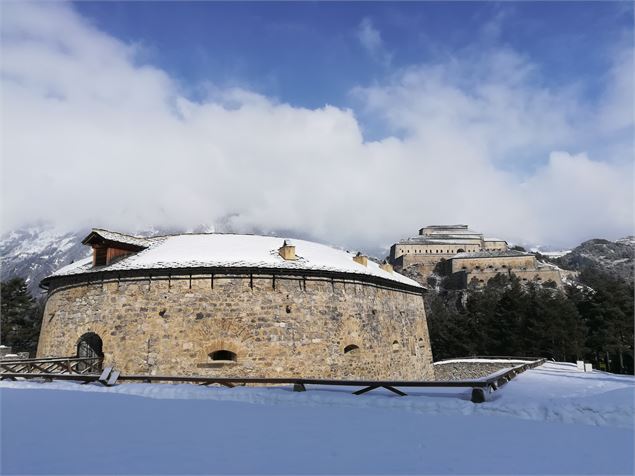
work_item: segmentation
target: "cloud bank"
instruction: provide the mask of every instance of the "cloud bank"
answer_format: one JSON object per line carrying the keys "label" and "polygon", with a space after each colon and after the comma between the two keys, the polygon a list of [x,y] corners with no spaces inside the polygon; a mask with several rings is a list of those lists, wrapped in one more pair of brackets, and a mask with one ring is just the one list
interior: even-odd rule
{"label": "cloud bank", "polygon": [[[316,110],[297,107],[242,89],[216,89],[202,100],[190,100],[170,73],[140,62],[137,49],[95,28],[66,4],[3,4],[2,31],[2,216],[4,231],[35,221],[50,221],[61,227],[102,226],[129,231],[149,226],[187,228],[207,223],[236,231],[283,231],[351,248],[384,247],[427,224],[468,223],[477,229],[515,241],[568,245],[595,236],[614,238],[633,232],[633,180],[632,155],[633,114],[632,51],[620,49],[605,82],[605,94],[593,104],[583,100],[575,86],[553,90],[541,84],[539,67],[517,52],[498,47],[461,54],[442,63],[415,65],[373,85],[361,85],[351,92],[356,109],[327,106]],[[366,120],[378,122],[386,132],[383,140],[365,141],[363,132]]]}

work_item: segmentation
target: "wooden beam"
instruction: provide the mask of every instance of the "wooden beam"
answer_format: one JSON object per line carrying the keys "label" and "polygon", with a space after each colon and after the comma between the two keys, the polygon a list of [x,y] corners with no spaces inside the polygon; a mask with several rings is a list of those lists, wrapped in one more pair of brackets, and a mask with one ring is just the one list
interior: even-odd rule
{"label": "wooden beam", "polygon": [[384,385],[383,388],[384,388],[400,396],[407,396],[407,394],[391,386]]}
{"label": "wooden beam", "polygon": [[352,393],[355,395],[360,395],[370,391],[379,387],[381,386],[379,385],[372,385],[354,392]]}

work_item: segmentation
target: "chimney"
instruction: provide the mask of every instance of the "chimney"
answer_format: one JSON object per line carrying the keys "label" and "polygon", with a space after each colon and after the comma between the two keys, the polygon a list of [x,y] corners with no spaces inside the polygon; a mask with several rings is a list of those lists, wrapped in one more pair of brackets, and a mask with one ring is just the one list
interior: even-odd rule
{"label": "chimney", "polygon": [[278,251],[280,256],[284,259],[287,260],[296,260],[295,247],[294,245],[288,244],[286,240],[283,243],[282,247],[280,247]]}
{"label": "chimney", "polygon": [[364,266],[367,266],[368,260],[369,259],[365,256],[360,253],[362,252],[358,252],[356,256],[353,257],[353,260],[358,263]]}
{"label": "chimney", "polygon": [[383,262],[383,263],[379,265],[380,269],[381,269],[387,272],[392,273],[393,271],[393,266],[389,263],[386,261]]}

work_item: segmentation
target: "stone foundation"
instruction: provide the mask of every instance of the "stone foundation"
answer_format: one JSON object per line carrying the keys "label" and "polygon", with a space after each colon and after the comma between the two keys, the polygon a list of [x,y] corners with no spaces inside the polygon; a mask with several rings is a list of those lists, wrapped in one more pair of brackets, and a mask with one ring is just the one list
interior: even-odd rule
{"label": "stone foundation", "polygon": [[441,381],[468,380],[482,378],[506,368],[510,368],[530,361],[518,360],[509,360],[511,361],[491,362],[465,361],[445,362],[442,361],[434,363],[435,379]]}

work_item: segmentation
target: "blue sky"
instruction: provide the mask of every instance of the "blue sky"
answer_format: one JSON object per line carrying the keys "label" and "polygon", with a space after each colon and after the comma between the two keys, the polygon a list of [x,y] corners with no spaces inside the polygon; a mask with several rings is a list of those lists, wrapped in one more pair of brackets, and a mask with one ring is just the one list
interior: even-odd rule
{"label": "blue sky", "polygon": [[98,226],[128,231],[146,227],[193,228],[203,226],[226,231],[286,233],[354,249],[383,249],[427,224],[466,223],[479,230],[517,242],[567,247],[593,237],[617,238],[633,233],[633,136],[633,2],[350,2],[254,2],[24,2],[2,3],[0,76],[2,101],[2,214],[4,230],[41,220],[63,228]]}
{"label": "blue sky", "polygon": [[[396,69],[419,63],[441,61],[463,51],[504,44],[529,57],[541,68],[539,80],[549,84],[579,82],[590,99],[597,94],[599,81],[609,65],[609,53],[633,27],[632,2],[593,2],[394,2],[235,2],[81,2],[76,4],[77,10],[90,19],[100,28],[127,42],[138,43],[144,48],[145,59],[171,72],[196,96],[197,85],[210,81],[223,86],[241,85],[297,106],[313,108],[328,104],[354,106],[348,93],[355,86],[380,81]],[[366,17],[380,33],[384,48],[391,56],[390,65],[375,60],[356,39],[360,23]]]}

